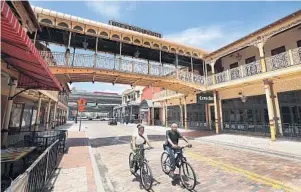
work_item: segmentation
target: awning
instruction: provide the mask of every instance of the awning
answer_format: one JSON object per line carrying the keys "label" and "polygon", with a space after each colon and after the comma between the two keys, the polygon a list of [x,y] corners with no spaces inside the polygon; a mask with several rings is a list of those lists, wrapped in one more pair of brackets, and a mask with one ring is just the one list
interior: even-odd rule
{"label": "awning", "polygon": [[154,107],[155,108],[159,108],[162,106],[160,104],[155,102],[154,106],[153,107],[153,102],[150,100],[143,100],[140,105],[140,109],[146,109]]}
{"label": "awning", "polygon": [[20,73],[18,81],[18,88],[28,88],[50,90],[63,90],[59,82],[56,78],[50,71],[47,65],[40,55],[38,51],[26,33],[6,2],[1,0],[1,56],[3,60],[7,62],[9,66],[11,66]]}

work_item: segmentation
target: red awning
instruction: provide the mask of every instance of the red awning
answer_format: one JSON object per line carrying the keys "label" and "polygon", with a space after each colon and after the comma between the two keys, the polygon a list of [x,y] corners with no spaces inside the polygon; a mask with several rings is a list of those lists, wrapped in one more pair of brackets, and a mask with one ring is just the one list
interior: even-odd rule
{"label": "red awning", "polygon": [[56,78],[50,71],[47,65],[24,30],[6,2],[1,0],[1,55],[2,59],[19,72],[20,76],[18,82],[18,87],[23,88],[31,88],[49,90],[63,90],[59,82]]}

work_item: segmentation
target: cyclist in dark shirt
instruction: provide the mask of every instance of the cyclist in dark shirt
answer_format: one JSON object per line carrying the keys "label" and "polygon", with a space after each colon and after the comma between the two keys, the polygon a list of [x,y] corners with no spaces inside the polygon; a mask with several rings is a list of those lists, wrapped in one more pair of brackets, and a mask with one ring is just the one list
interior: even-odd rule
{"label": "cyclist in dark shirt", "polygon": [[167,141],[166,150],[168,153],[170,157],[171,170],[170,171],[170,176],[173,177],[175,168],[175,149],[177,149],[179,148],[178,144],[179,140],[179,138],[181,138],[185,141],[191,146],[186,138],[177,130],[178,126],[176,123],[173,123],[171,126],[171,130],[168,130],[166,133]]}

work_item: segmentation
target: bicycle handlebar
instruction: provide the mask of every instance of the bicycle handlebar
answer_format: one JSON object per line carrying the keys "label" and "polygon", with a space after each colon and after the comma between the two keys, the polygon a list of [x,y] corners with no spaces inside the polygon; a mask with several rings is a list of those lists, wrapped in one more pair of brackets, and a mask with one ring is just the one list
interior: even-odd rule
{"label": "bicycle handlebar", "polygon": [[146,147],[148,148],[144,148],[144,150],[150,150],[155,148],[152,147]]}
{"label": "bicycle handlebar", "polygon": [[190,144],[187,145],[182,147],[177,148],[179,149],[190,148],[193,146]]}

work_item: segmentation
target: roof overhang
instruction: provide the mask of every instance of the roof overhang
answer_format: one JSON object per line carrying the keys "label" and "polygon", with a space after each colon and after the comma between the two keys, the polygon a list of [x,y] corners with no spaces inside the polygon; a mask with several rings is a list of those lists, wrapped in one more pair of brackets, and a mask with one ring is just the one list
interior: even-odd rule
{"label": "roof overhang", "polygon": [[12,68],[16,70],[20,73],[19,77],[18,88],[31,88],[47,90],[53,90],[57,91],[62,89],[61,85],[55,77],[50,71],[48,67],[42,57],[40,56],[38,51],[33,44],[13,13],[8,5],[5,1],[1,1],[1,56],[4,61]]}

